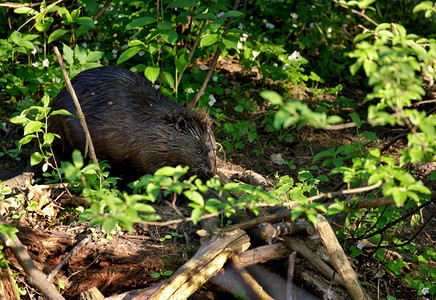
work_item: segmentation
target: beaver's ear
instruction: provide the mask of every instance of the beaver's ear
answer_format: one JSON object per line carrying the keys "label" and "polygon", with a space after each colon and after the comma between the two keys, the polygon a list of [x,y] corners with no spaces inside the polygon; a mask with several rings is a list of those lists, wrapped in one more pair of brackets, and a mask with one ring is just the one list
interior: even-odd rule
{"label": "beaver's ear", "polygon": [[179,132],[185,131],[186,127],[187,129],[187,124],[186,120],[182,117],[179,117],[177,121],[176,120],[175,129]]}

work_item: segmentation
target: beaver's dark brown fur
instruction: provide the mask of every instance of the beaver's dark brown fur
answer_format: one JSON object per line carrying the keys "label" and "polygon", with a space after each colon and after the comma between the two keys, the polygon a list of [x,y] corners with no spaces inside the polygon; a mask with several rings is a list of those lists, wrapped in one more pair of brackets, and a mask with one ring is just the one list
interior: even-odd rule
{"label": "beaver's dark brown fur", "polygon": [[[121,174],[128,178],[136,177],[155,172],[159,167],[168,166],[185,165],[190,167],[190,171],[205,179],[212,177],[216,172],[216,145],[209,118],[205,112],[192,111],[165,97],[158,92],[147,79],[126,69],[114,67],[99,67],[81,72],[71,80],[84,113],[96,152],[97,158],[107,160],[116,174]],[[72,150],[78,149],[84,152],[85,146],[85,138],[83,130],[78,118],[55,115],[50,118],[49,131],[60,135],[62,139],[56,139],[54,146],[57,159],[66,160],[70,159]],[[52,106],[52,110],[65,109],[76,115],[76,109],[68,91],[64,88],[54,100]]]}

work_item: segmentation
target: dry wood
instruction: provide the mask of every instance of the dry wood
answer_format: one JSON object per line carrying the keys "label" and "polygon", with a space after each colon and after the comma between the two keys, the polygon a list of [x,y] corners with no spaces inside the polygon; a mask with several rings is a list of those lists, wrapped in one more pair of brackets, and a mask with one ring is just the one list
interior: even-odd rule
{"label": "dry wood", "polygon": [[260,186],[263,188],[267,189],[271,187],[271,186],[263,176],[253,171],[249,170],[245,171],[244,171],[241,177],[241,178],[244,182],[249,184],[253,186]]}
{"label": "dry wood", "polygon": [[[6,247],[9,247],[26,273],[28,277],[29,283],[36,288],[49,300],[54,299],[65,299],[56,289],[46,278],[44,273],[43,273],[36,267],[29,254],[26,248],[20,241],[14,233],[12,238],[0,232],[0,238],[3,242]],[[0,224],[7,224],[3,217],[0,215]]]}
{"label": "dry wood", "polygon": [[288,265],[287,284],[287,294],[286,298],[287,300],[291,300],[296,299],[294,295],[293,286],[293,282],[295,265],[296,251],[294,251],[289,257],[288,261]]}
{"label": "dry wood", "polygon": [[268,244],[272,244],[272,239],[278,237],[278,236],[289,235],[302,232],[306,232],[306,227],[305,223],[297,224],[294,222],[282,222],[271,224],[267,222],[264,222],[258,225],[260,235]]}
{"label": "dry wood", "polygon": [[313,252],[305,245],[299,240],[295,238],[288,236],[284,238],[286,244],[292,251],[296,251],[298,253],[317,270],[323,275],[330,280],[334,278],[334,282],[345,287],[345,283],[337,275],[334,277],[335,271],[322,260]]}
{"label": "dry wood", "polygon": [[235,268],[239,275],[242,279],[247,287],[250,288],[251,292],[255,295],[257,299],[263,299],[267,300],[272,299],[270,300],[274,299],[266,293],[255,279],[246,271],[241,263],[241,262],[238,255],[234,255],[231,260],[231,262],[234,268]]}
{"label": "dry wood", "polygon": [[215,235],[210,241],[203,245],[195,255],[184,265],[175,272],[164,285],[151,296],[150,299],[186,299],[204,283],[217,273],[222,267],[229,257],[236,253],[244,252],[250,245],[248,236],[241,230],[234,230],[236,231]]}
{"label": "dry wood", "polygon": [[62,267],[66,264],[73,254],[77,253],[89,240],[90,238],[90,234],[87,236],[74,247],[61,261],[52,272],[48,275],[47,280],[50,281],[54,278]]}
{"label": "dry wood", "polygon": [[352,298],[360,300],[369,299],[369,297],[362,288],[355,272],[352,268],[348,260],[348,259],[338,241],[335,234],[330,225],[327,221],[322,215],[318,215],[317,224],[316,222],[315,228],[321,240],[329,255],[331,262],[339,274]]}
{"label": "dry wood", "polygon": [[80,300],[98,300],[106,298],[104,296],[97,288],[93,287],[87,291],[82,292],[80,296]]}
{"label": "dry wood", "polygon": [[289,248],[282,243],[276,243],[276,244],[261,246],[257,248],[243,252],[240,256],[241,263],[244,267],[255,264],[262,263],[272,260],[277,260],[282,259],[288,256],[290,252]]}

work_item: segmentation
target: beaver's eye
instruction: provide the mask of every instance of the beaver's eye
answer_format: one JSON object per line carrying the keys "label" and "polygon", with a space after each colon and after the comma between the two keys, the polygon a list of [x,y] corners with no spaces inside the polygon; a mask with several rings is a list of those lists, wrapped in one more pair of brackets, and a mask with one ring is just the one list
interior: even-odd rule
{"label": "beaver's eye", "polygon": [[197,154],[201,154],[203,150],[202,147],[198,147],[197,150]]}

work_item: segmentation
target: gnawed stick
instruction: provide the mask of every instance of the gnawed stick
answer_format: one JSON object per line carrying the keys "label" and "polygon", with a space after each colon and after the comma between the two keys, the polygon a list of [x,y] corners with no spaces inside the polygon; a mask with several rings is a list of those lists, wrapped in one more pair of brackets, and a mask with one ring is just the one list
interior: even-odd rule
{"label": "gnawed stick", "polygon": [[201,247],[193,257],[173,274],[164,285],[155,292],[149,299],[186,299],[193,293],[203,284],[212,277],[217,274],[224,264],[233,254],[243,252],[250,246],[249,238],[243,230],[236,230],[231,232],[216,235]]}
{"label": "gnawed stick", "polygon": [[267,294],[255,279],[245,270],[243,265],[242,264],[238,255],[234,255],[231,260],[232,266],[235,268],[239,275],[242,279],[247,287],[250,288],[251,292],[253,292],[257,299],[273,300],[273,298]]}
{"label": "gnawed stick", "polygon": [[[47,299],[51,300],[51,299],[55,300],[64,299],[64,298],[49,281],[47,281],[45,274],[38,269],[35,265],[30,256],[26,248],[20,241],[14,233],[12,239],[7,235],[0,233],[0,238],[3,242],[5,246],[10,248],[13,253],[24,270],[28,277],[29,283],[41,292]],[[0,218],[0,225],[8,225],[1,215]]]}
{"label": "gnawed stick", "polygon": [[318,214],[317,224],[316,222],[315,228],[323,244],[326,249],[329,256],[332,264],[335,268],[344,282],[345,286],[353,299],[360,300],[370,299],[369,297],[363,289],[359,281],[355,272],[352,268],[348,260],[348,259],[339,243],[333,230],[330,225],[327,221],[322,215]]}
{"label": "gnawed stick", "polygon": [[335,273],[333,269],[322,260],[305,245],[295,238],[293,237],[288,236],[284,237],[285,244],[293,251],[295,251],[300,254],[303,258],[328,279],[334,279],[335,283],[345,287],[345,285],[341,278],[337,276],[333,277]]}

